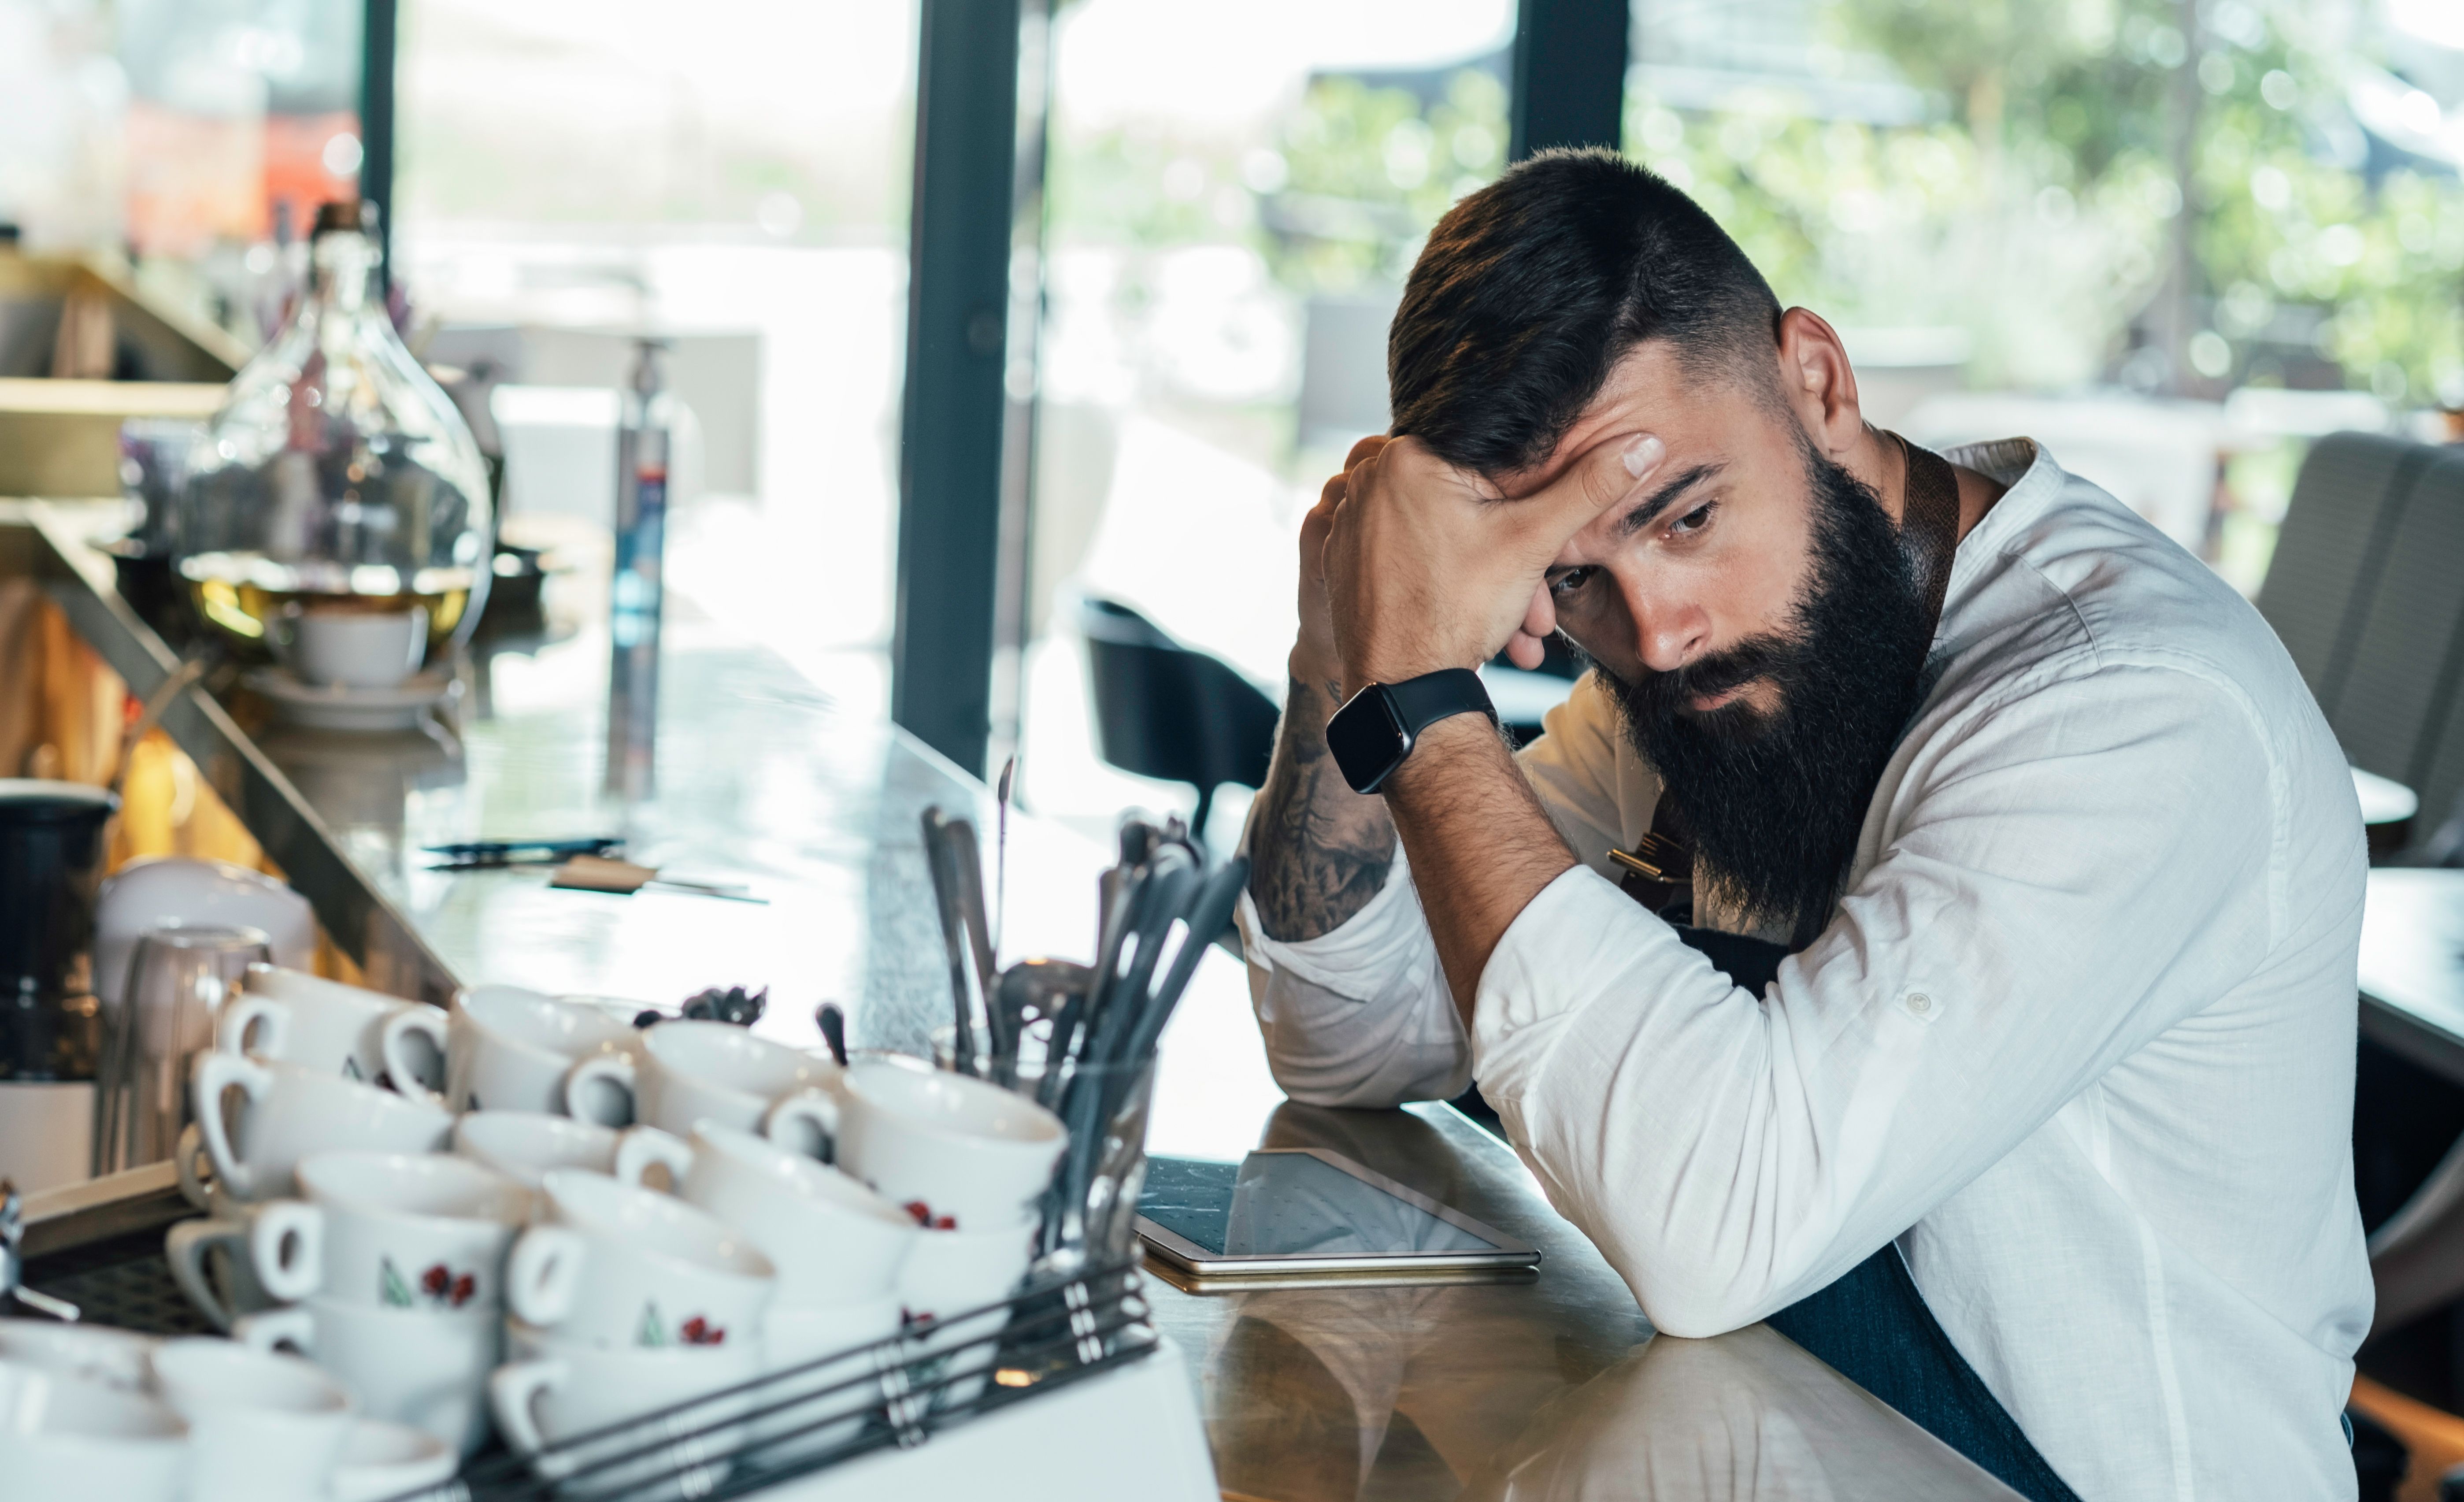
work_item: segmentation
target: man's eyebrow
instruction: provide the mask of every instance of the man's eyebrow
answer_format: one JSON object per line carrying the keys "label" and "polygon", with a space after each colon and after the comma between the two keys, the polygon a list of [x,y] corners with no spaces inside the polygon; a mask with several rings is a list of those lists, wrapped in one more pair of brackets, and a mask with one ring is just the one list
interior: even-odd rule
{"label": "man's eyebrow", "polygon": [[1617,523],[1619,536],[1628,536],[1648,526],[1684,494],[1702,482],[1722,473],[1726,467],[1725,461],[1713,461],[1691,467],[1650,495],[1646,499],[1624,515]]}

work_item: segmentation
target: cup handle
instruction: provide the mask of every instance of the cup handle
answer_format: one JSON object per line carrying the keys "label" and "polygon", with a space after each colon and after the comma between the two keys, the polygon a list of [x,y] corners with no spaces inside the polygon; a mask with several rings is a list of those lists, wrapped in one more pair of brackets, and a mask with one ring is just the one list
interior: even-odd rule
{"label": "cup handle", "polygon": [[612,1169],[613,1177],[625,1183],[641,1184],[649,1166],[662,1163],[668,1168],[671,1185],[680,1186],[694,1159],[693,1148],[673,1136],[655,1127],[636,1126],[622,1133]]}
{"label": "cup handle", "polygon": [[[254,1053],[267,1057],[285,1058],[291,1015],[289,1006],[275,999],[243,993],[231,997],[217,1017],[213,1046],[217,1050],[234,1054]],[[246,1046],[251,1028],[260,1028],[258,1046],[253,1050]]]}
{"label": "cup handle", "polygon": [[585,1251],[582,1238],[566,1228],[549,1226],[536,1226],[524,1231],[515,1245],[506,1268],[507,1301],[517,1316],[526,1323],[544,1328],[558,1324],[571,1313]]}
{"label": "cup handle", "polygon": [[[422,1003],[399,1007],[381,1024],[380,1053],[385,1072],[395,1091],[406,1096],[443,1105],[443,1067],[447,1047],[447,1017],[441,1009]],[[424,1050],[431,1050],[436,1068],[425,1071],[416,1067]],[[428,1078],[431,1072],[436,1078],[432,1086]]]}
{"label": "cup handle", "polygon": [[256,1313],[240,1318],[231,1327],[231,1337],[240,1344],[256,1351],[273,1352],[287,1344],[314,1359],[316,1345],[316,1325],[313,1311],[295,1307]]}
{"label": "cup handle", "polygon": [[192,1111],[217,1181],[227,1194],[244,1201],[253,1198],[254,1182],[249,1166],[238,1162],[228,1135],[221,1103],[225,1093],[232,1085],[241,1088],[252,1110],[275,1083],[272,1072],[247,1055],[209,1049],[199,1054],[192,1071]]}
{"label": "cup handle", "polygon": [[547,1447],[532,1409],[539,1394],[563,1385],[569,1378],[569,1366],[562,1359],[543,1358],[512,1363],[499,1368],[489,1378],[488,1392],[499,1431],[511,1448],[523,1455],[536,1455]]}
{"label": "cup handle", "polygon": [[172,1226],[165,1241],[165,1256],[176,1283],[202,1314],[219,1330],[231,1331],[237,1314],[234,1308],[225,1303],[206,1272],[205,1260],[212,1248],[229,1245],[236,1248],[247,1233],[241,1225],[226,1218],[190,1219]]}
{"label": "cup handle", "polygon": [[[561,1083],[561,1104],[564,1114],[577,1119],[615,1127],[627,1126],[637,1118],[636,1071],[633,1056],[621,1050],[585,1055],[567,1071]],[[593,1093],[604,1093],[616,1107],[605,1114],[589,1112],[585,1104]]]}
{"label": "cup handle", "polygon": [[806,1089],[788,1095],[772,1105],[761,1122],[763,1135],[778,1144],[827,1162],[834,1160],[841,1113],[839,1101],[824,1089]]}
{"label": "cup handle", "polygon": [[213,1208],[211,1190],[206,1182],[198,1165],[204,1155],[201,1127],[193,1120],[182,1129],[173,1156],[181,1192],[184,1198],[197,1209],[210,1212]]}
{"label": "cup handle", "polygon": [[273,1298],[287,1303],[297,1302],[320,1292],[323,1267],[322,1241],[325,1228],[323,1213],[317,1205],[295,1200],[274,1200],[255,1207],[249,1232],[249,1255],[258,1282]]}

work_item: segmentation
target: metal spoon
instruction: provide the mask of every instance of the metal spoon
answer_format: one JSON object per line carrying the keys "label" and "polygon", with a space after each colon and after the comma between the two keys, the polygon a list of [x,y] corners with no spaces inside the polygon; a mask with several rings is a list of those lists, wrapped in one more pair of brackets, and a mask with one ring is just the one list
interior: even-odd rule
{"label": "metal spoon", "polygon": [[848,1055],[846,1040],[844,1012],[835,1003],[824,1002],[817,1009],[816,1018],[817,1025],[831,1056],[836,1064],[843,1068],[847,1065]]}
{"label": "metal spoon", "polygon": [[923,840],[949,966],[954,1003],[954,1069],[960,1073],[974,1073],[975,1048],[968,974],[973,962],[968,940],[961,931],[965,922],[961,912],[957,873],[953,868],[949,842],[943,837],[947,822],[938,806],[927,807],[921,817]]}

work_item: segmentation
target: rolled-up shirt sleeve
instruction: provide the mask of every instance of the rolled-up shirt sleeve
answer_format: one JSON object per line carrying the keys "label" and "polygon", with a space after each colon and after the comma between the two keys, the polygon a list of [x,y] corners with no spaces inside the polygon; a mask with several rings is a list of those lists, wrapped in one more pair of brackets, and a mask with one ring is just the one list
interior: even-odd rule
{"label": "rolled-up shirt sleeve", "polygon": [[1307,1104],[1350,1107],[1392,1106],[1408,1100],[1451,1098],[1464,1091],[1470,1079],[1471,1052],[1398,842],[1387,883],[1367,906],[1326,936],[1288,943],[1267,937],[1249,892],[1242,893],[1238,909],[1254,1005],[1274,1076],[1289,1097]]}
{"label": "rolled-up shirt sleeve", "polygon": [[1662,1331],[1702,1336],[1749,1324],[1823,1286],[1913,1224],[2012,1150],[2096,1076],[2254,968],[2270,944],[2272,840],[2270,759],[2245,705],[2197,675],[2137,667],[2043,686],[1995,706],[1964,735],[1938,737],[1900,784],[1879,850],[1815,945],[1785,961],[1766,996],[1748,993],[1594,871],[1569,870],[1516,917],[1483,974],[1472,1030],[1480,1084],[1554,1204],[1596,1243]]}
{"label": "rolled-up shirt sleeve", "polygon": [[[1267,936],[1250,894],[1243,891],[1237,909],[1254,1005],[1274,1076],[1289,1097],[1314,1106],[1380,1107],[1460,1095],[1471,1082],[1472,1053],[1398,841],[1385,886],[1361,911],[1319,939],[1285,942]],[[1544,734],[1517,757],[1559,831],[1580,858],[1598,865],[1620,837],[1620,758],[1616,706],[1589,674],[1544,720]]]}

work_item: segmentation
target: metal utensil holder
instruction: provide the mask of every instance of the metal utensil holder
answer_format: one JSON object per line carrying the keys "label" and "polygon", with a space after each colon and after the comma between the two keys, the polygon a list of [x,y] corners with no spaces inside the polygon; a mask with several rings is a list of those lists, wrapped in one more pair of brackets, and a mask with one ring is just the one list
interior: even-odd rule
{"label": "metal utensil holder", "polygon": [[[1152,1355],[1157,1346],[1135,1257],[1065,1279],[1038,1281],[1008,1299],[938,1318],[913,1319],[898,1334],[556,1443],[531,1456],[489,1455],[472,1463],[452,1481],[407,1495],[402,1502],[512,1502],[555,1497],[566,1502],[647,1502],[653,1498],[723,1498],[752,1493],[821,1472],[880,1450],[913,1448],[953,1426],[1044,1396]],[[828,1411],[809,1424],[799,1416]]]}

